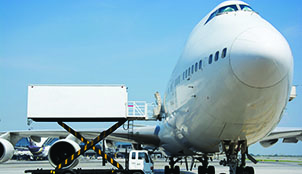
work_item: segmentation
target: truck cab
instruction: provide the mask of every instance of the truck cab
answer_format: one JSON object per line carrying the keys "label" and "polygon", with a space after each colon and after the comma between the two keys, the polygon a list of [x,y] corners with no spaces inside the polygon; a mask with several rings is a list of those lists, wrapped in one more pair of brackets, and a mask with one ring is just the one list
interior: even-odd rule
{"label": "truck cab", "polygon": [[129,156],[129,169],[132,170],[142,170],[144,173],[149,174],[153,174],[154,165],[152,160],[148,153],[148,151],[144,150],[131,150]]}

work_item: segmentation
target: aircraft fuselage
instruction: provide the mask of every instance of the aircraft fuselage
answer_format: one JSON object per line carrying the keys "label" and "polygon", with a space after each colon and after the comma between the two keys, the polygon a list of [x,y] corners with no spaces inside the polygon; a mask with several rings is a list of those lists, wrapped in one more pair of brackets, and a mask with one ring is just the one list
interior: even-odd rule
{"label": "aircraft fuselage", "polygon": [[255,12],[250,10],[243,10],[239,4],[246,4],[240,1],[236,1],[238,10],[219,14],[209,20],[209,16],[226,4],[222,3],[211,12],[195,27],[188,40],[184,50],[171,76],[164,100],[164,106],[167,118],[161,126],[160,136],[162,147],[171,154],[192,154],[196,151],[205,153],[218,152],[220,142],[224,140],[236,141],[246,140],[248,145],[255,143],[267,135],[278,123],[286,106],[292,84],[293,72],[293,60],[290,48],[286,40],[274,27]]}

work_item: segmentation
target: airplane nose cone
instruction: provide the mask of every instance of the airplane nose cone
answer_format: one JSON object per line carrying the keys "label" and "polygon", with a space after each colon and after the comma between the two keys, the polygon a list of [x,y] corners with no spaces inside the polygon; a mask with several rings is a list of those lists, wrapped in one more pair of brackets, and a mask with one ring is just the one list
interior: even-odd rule
{"label": "airplane nose cone", "polygon": [[233,43],[230,54],[230,64],[234,74],[241,82],[251,87],[264,88],[273,86],[282,80],[292,66],[292,56],[290,48],[287,42],[281,34],[274,29],[270,28],[257,27],[259,28],[252,28],[247,30],[238,36]]}

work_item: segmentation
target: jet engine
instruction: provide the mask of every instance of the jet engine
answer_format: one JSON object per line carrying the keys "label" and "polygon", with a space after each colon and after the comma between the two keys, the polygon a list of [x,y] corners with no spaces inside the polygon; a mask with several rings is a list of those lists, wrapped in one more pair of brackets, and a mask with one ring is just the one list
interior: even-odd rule
{"label": "jet engine", "polygon": [[278,139],[274,139],[270,140],[260,141],[260,144],[264,147],[269,147],[273,145],[278,142]]}
{"label": "jet engine", "polygon": [[[51,146],[49,150],[48,157],[50,164],[54,167],[56,167],[66,159],[76,152],[80,149],[80,147],[76,142],[69,139],[63,139],[56,142]],[[63,168],[65,169],[68,168],[73,168],[79,163],[78,158],[71,163],[67,164],[67,166]]]}
{"label": "jet engine", "polygon": [[7,161],[11,159],[14,153],[14,148],[13,146],[8,140],[0,138],[0,163],[6,162]]}

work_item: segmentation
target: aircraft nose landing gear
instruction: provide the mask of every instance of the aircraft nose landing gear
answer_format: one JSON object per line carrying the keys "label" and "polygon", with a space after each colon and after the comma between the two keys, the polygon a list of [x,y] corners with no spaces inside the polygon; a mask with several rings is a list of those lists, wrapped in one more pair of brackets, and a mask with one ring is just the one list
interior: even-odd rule
{"label": "aircraft nose landing gear", "polygon": [[180,174],[180,170],[179,166],[175,166],[176,163],[180,160],[181,160],[181,158],[177,158],[175,161],[173,157],[170,157],[169,160],[170,169],[169,166],[165,166],[165,168],[164,173],[167,174]]}
{"label": "aircraft nose landing gear", "polygon": [[[230,170],[230,174],[254,174],[254,170],[253,167],[246,166],[246,156],[254,163],[256,164],[257,162],[253,157],[248,154],[248,149],[246,141],[239,141],[235,143],[230,141],[224,141],[221,143],[221,147],[223,151],[224,151],[226,156],[226,161],[225,159],[221,161],[220,160],[220,165],[227,166],[229,166]],[[239,161],[238,156],[238,152],[241,151],[241,158]]]}
{"label": "aircraft nose landing gear", "polygon": [[197,158],[195,159],[198,159],[202,164],[202,166],[199,166],[198,169],[198,174],[215,174],[215,170],[214,166],[208,166],[208,159],[209,159],[206,153],[205,155],[204,153],[203,157]]}

